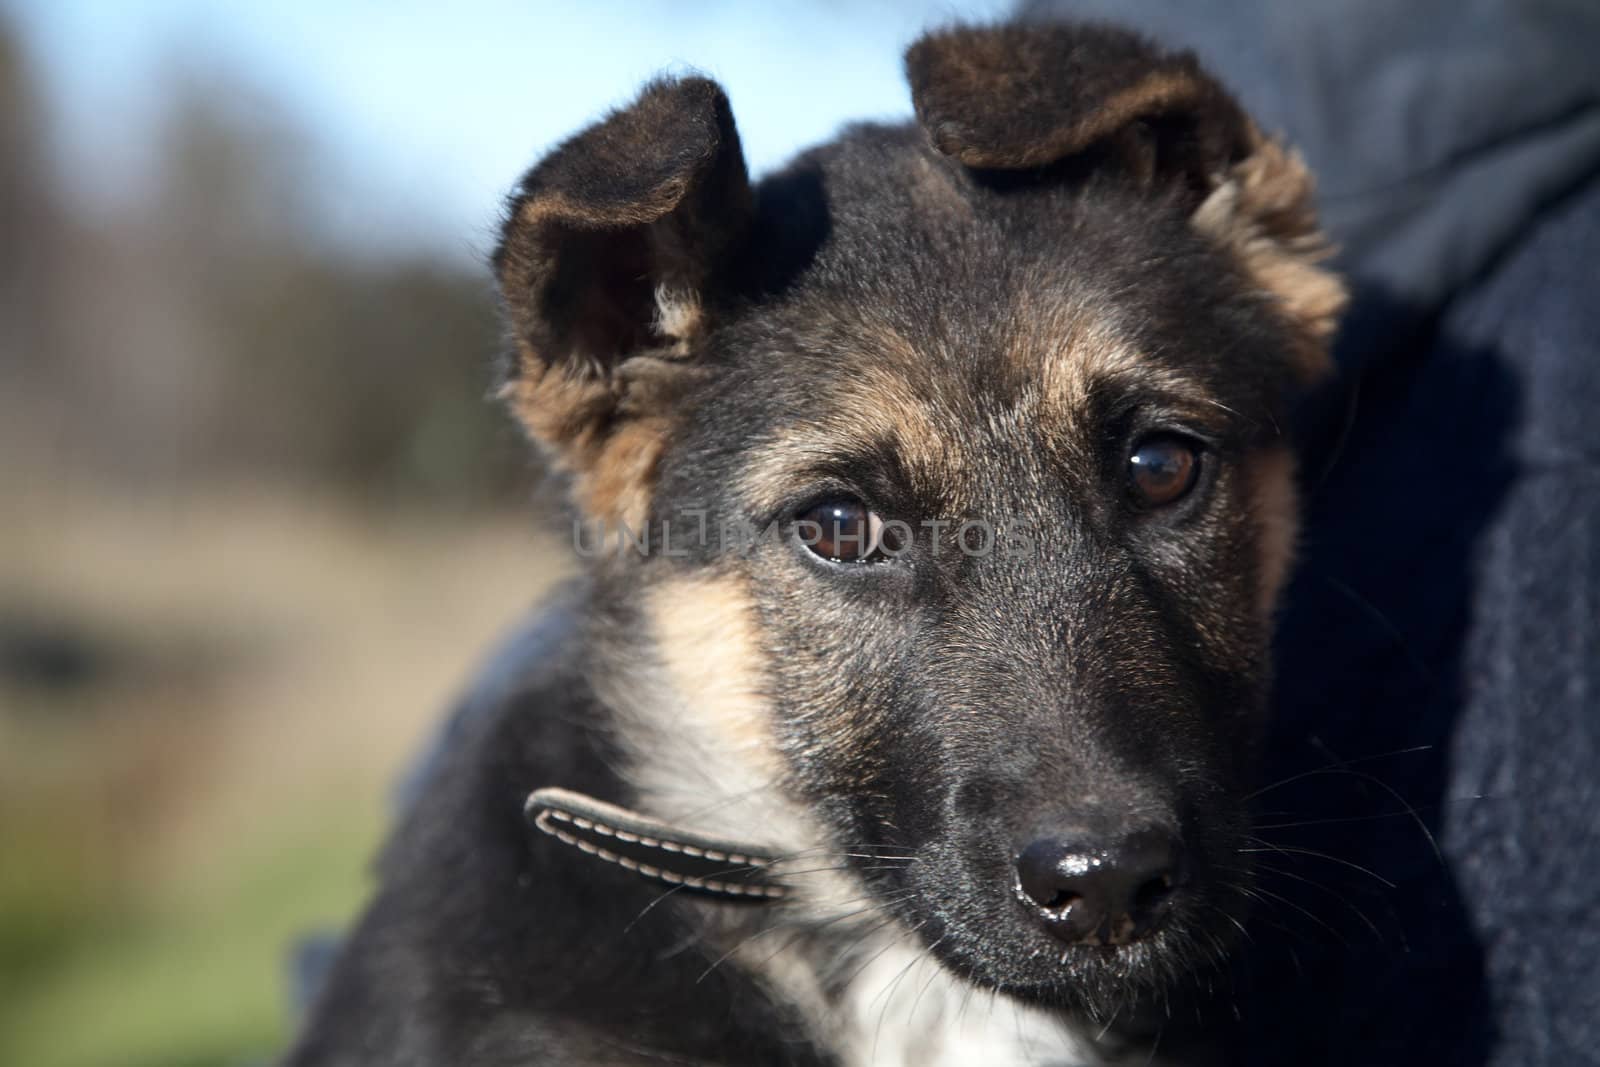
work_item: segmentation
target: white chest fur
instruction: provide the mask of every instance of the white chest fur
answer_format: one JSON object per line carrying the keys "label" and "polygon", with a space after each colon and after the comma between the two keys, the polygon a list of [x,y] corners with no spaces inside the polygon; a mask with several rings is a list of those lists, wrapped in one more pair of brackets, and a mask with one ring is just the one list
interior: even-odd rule
{"label": "white chest fur", "polygon": [[972,985],[951,974],[921,947],[896,946],[880,953],[859,969],[836,1004],[837,1050],[848,1067],[1005,1067],[1016,1064],[1043,1067],[1092,1067],[1099,1062],[1088,1045],[1057,1017]]}

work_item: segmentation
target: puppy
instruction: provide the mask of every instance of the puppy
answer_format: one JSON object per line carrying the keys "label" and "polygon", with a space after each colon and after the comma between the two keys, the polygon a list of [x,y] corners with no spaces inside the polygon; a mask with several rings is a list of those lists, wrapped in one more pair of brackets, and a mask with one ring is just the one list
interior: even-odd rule
{"label": "puppy", "polygon": [[511,200],[495,265],[513,338],[502,395],[569,485],[586,574],[549,612],[516,686],[473,716],[384,852],[380,886],[286,1062],[297,1067],[345,1065],[1138,1063],[1208,1056],[1204,1034],[1179,1039],[1169,1022],[1224,962],[1241,930],[1252,879],[1242,834],[1269,682],[1273,608],[1292,556],[1297,514],[1288,420],[1297,395],[1322,376],[1343,290],[1324,268],[1309,176],[1297,157],[1263,134],[1195,60],[1100,25],[1005,26],[937,31],[907,51],[916,122],[857,126],[752,186],[724,92],[705,78],[664,79],[539,162]]}

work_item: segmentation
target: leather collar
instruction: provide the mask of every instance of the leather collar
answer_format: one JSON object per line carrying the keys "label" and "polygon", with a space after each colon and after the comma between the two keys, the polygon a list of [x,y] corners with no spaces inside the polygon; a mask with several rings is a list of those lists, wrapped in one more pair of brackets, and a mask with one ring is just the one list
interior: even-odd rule
{"label": "leather collar", "polygon": [[629,870],[643,877],[699,893],[750,902],[767,902],[782,899],[789,890],[770,873],[778,857],[769,851],[687,830],[601,800],[565,788],[549,787],[532,791],[524,805],[524,815],[534,827],[584,854]]}

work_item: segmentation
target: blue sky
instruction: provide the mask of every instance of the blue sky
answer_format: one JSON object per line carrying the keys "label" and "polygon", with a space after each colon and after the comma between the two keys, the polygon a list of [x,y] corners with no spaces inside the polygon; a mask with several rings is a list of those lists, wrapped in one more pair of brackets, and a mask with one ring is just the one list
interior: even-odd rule
{"label": "blue sky", "polygon": [[280,101],[308,127],[334,174],[328,194],[341,200],[329,217],[355,237],[383,232],[391,242],[450,248],[474,256],[486,246],[501,196],[536,156],[612,104],[622,103],[653,72],[697,69],[727,86],[753,170],[767,169],[851,119],[907,115],[910,106],[899,68],[901,50],[922,28],[958,17],[983,18],[1002,14],[1010,0],[922,3],[889,0],[772,2],[625,0],[610,2],[471,0],[446,5],[396,1],[234,0],[1,0],[24,36],[43,80],[58,151],[81,194],[112,208],[154,170],[150,127],[174,68],[220,70]]}

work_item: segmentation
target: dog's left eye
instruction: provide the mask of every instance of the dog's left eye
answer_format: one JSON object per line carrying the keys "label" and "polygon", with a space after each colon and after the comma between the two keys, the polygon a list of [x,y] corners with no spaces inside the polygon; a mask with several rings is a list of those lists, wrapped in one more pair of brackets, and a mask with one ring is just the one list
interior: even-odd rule
{"label": "dog's left eye", "polygon": [[835,562],[865,563],[883,558],[883,520],[860,501],[852,498],[838,498],[811,505],[796,516],[798,537],[813,554]]}
{"label": "dog's left eye", "polygon": [[1159,507],[1175,503],[1190,492],[1198,479],[1201,464],[1198,447],[1190,440],[1176,434],[1164,433],[1146,438],[1135,447],[1129,458],[1129,477],[1135,500],[1145,507]]}

